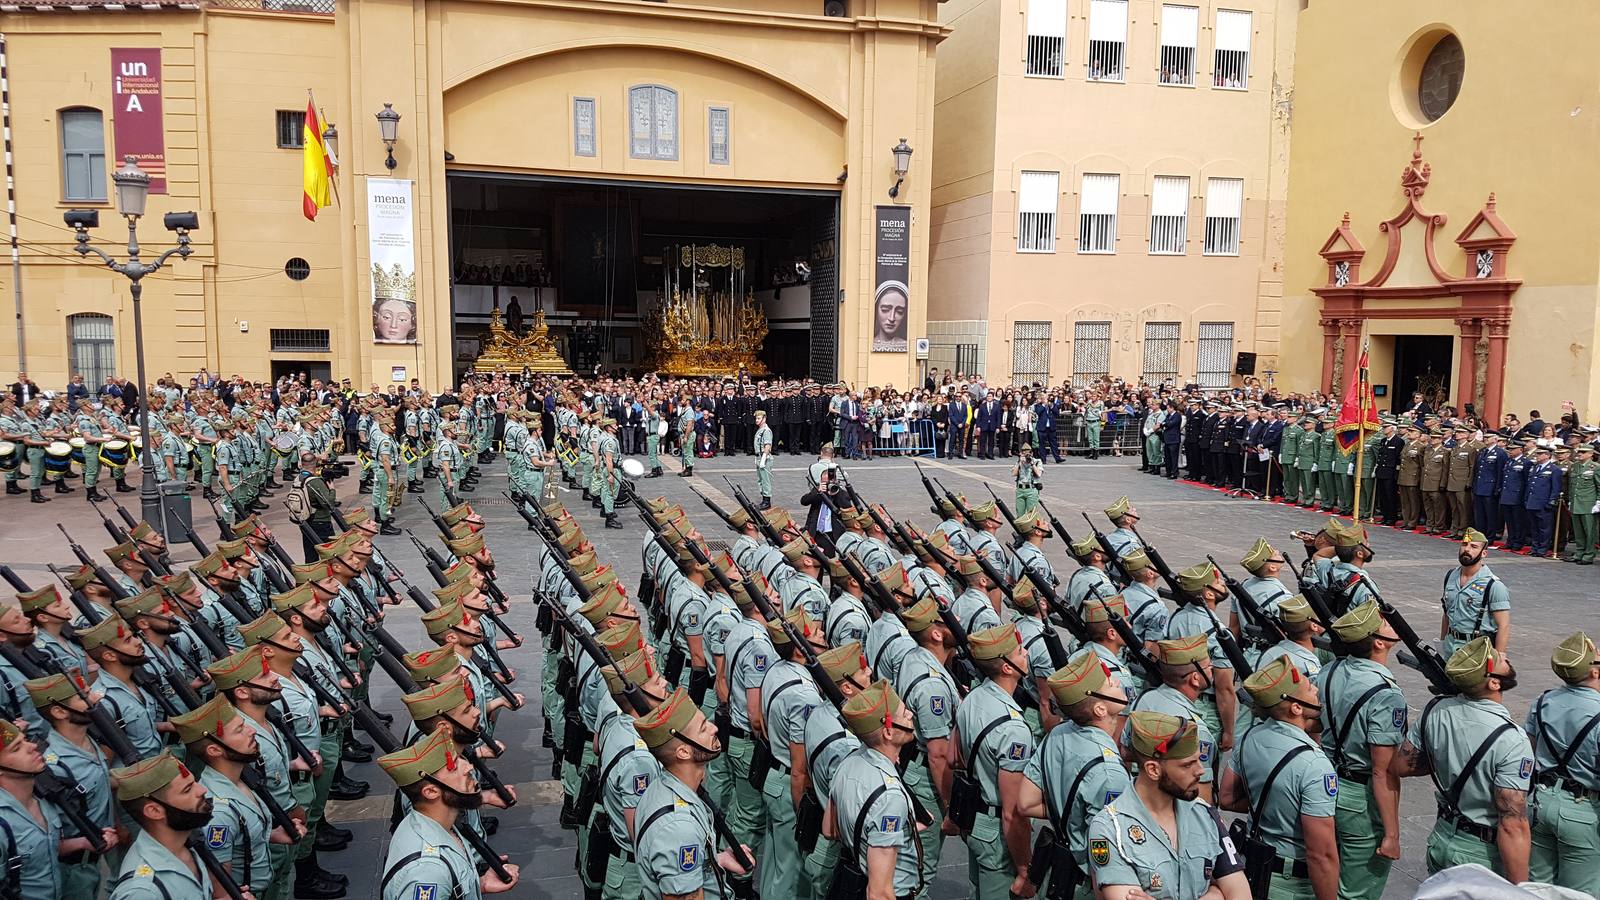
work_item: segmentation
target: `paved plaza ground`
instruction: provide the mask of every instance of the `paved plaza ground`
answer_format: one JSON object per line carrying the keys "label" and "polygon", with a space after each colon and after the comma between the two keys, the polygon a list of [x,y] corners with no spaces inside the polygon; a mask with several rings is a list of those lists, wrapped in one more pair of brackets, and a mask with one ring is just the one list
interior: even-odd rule
{"label": "paved plaza ground", "polygon": [[[1290,507],[1226,496],[1216,491],[1140,474],[1136,457],[1046,465],[1043,500],[1075,535],[1085,528],[1079,511],[1088,511],[1102,529],[1108,528],[1099,510],[1122,493],[1130,496],[1141,513],[1140,529],[1176,570],[1212,555],[1242,577],[1237,561],[1257,536],[1265,536],[1296,562],[1302,555],[1298,544],[1287,537],[1289,530],[1316,528],[1320,515]],[[549,753],[541,748],[537,707],[539,662],[532,603],[515,605],[508,622],[531,640],[507,658],[523,675],[517,686],[531,701],[525,712],[504,714],[496,734],[511,750],[498,767],[505,781],[515,783],[522,801],[510,811],[499,811],[501,826],[493,844],[522,867],[523,883],[508,898],[582,897],[574,863],[575,834],[558,828],[559,784],[550,780]],[[1596,630],[1591,616],[1597,569],[1494,553],[1489,564],[1511,590],[1513,602],[1512,656],[1526,680],[1506,701],[1518,721],[1539,692],[1557,683],[1547,664],[1552,645],[1577,628]],[[0,536],[0,559],[37,587],[49,578],[46,562],[67,565],[73,560],[55,525],[61,523],[94,554],[110,543],[106,533],[80,491],[43,506],[8,497]],[[1437,635],[1440,585],[1457,552],[1453,542],[1375,527],[1370,540],[1378,555],[1369,571],[1382,592],[1401,609],[1424,637]],[[329,818],[356,831],[357,839],[347,851],[322,857],[325,865],[351,876],[350,898],[374,898],[387,842],[390,784],[375,765],[354,766],[350,774],[371,784],[374,792],[365,800],[332,804]],[[506,484],[502,462],[491,463],[471,500],[486,520],[502,586],[514,600],[528,598],[536,541],[501,493]],[[688,490],[692,486],[733,509],[725,474],[755,493],[753,460],[742,457],[697,461],[694,479],[671,477],[639,481],[644,496],[664,495],[686,507],[702,531],[715,541],[728,533]],[[927,528],[935,524],[916,472],[908,460],[882,459],[849,464],[848,473],[862,495]],[[1433,821],[1432,787],[1425,778],[1402,784],[1403,858],[1391,877],[1386,898],[1410,897],[1424,875],[1425,841]],[[627,586],[637,585],[643,525],[624,510],[625,531],[604,530],[599,515],[573,494],[564,494],[596,545],[602,561],[615,565]],[[970,498],[986,498],[985,485],[1011,501],[1010,462],[924,461],[924,470]],[[776,458],[774,502],[804,516],[797,499],[806,488],[806,456]],[[950,838],[933,898],[967,897],[965,848]],[[424,590],[433,586],[408,539],[384,537],[378,544]],[[428,645],[411,606],[390,613],[389,629],[411,649]],[[412,494],[398,515],[399,523],[435,545],[437,533]],[[1396,669],[1415,715],[1428,697],[1422,677],[1410,669]],[[300,541],[280,508],[266,514],[289,553],[299,554]],[[374,687],[374,704],[403,716],[395,687],[379,672]],[[217,534],[209,509],[196,498],[197,529],[209,544]],[[1054,538],[1045,548],[1060,573],[1074,568]],[[337,483],[346,507],[368,499],[356,496],[353,478]],[[175,546],[174,559],[191,562],[198,554],[189,546]],[[136,514],[137,493],[119,497]],[[429,482],[429,502],[438,495]]]}

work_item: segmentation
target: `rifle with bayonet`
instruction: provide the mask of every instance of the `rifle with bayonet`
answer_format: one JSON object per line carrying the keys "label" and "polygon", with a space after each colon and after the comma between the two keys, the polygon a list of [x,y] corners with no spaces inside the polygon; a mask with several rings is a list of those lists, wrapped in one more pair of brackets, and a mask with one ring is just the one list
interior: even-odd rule
{"label": "rifle with bayonet", "polygon": [[1422,640],[1400,611],[1384,598],[1364,574],[1359,574],[1359,583],[1365,585],[1376,602],[1380,613],[1411,653],[1412,658],[1401,657],[1401,662],[1414,667],[1426,677],[1430,684],[1430,692],[1440,696],[1452,696],[1460,693],[1460,689],[1448,677],[1445,666],[1445,660],[1435,647]]}

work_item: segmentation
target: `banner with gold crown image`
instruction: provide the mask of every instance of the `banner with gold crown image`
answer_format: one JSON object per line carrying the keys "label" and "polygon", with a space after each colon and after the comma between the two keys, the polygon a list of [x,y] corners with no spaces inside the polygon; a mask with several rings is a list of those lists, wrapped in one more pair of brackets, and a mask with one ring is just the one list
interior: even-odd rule
{"label": "banner with gold crown image", "polygon": [[412,182],[408,180],[369,178],[367,182],[369,250],[372,267],[372,325],[374,342],[382,344],[419,344],[418,330],[417,285],[412,207]]}

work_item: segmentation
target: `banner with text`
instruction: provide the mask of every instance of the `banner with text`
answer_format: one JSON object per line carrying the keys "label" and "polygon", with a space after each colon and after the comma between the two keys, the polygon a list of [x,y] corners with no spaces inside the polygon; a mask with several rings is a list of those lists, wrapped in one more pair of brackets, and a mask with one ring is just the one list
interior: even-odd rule
{"label": "banner with text", "polygon": [[872,352],[905,352],[907,348],[907,325],[909,298],[910,208],[901,206],[878,206],[876,210],[875,277],[876,285],[874,293]]}
{"label": "banner with text", "polygon": [[412,207],[413,182],[409,180],[369,178],[367,182],[369,253],[372,264],[372,325],[374,342],[389,344],[415,344],[419,342],[416,291],[417,284]]}
{"label": "banner with text", "polygon": [[112,48],[114,153],[113,171],[121,166],[125,158],[131,156],[150,177],[150,193],[167,194],[167,174],[165,157],[162,96],[161,53],[160,48]]}

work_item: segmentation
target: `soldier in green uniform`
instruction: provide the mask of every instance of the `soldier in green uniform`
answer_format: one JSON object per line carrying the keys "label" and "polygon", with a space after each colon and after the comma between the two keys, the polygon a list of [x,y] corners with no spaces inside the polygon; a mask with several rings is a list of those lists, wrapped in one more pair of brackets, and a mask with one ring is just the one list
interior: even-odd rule
{"label": "soldier in green uniform", "polygon": [[98,481],[101,463],[100,458],[101,446],[107,438],[97,414],[99,411],[98,404],[92,407],[88,401],[81,401],[73,424],[76,435],[84,440],[82,477],[87,499],[93,501],[103,499],[96,486]]}
{"label": "soldier in green uniform", "polygon": [[1054,574],[1052,566],[1042,548],[1043,542],[1052,536],[1051,525],[1038,509],[1024,513],[1019,513],[1012,522],[1022,542],[1015,547],[1007,566],[1008,573],[1013,582],[1019,584],[1027,580],[1024,570],[1032,571],[1053,588],[1059,587],[1059,581]]}
{"label": "soldier in green uniform", "polygon": [[[637,818],[636,810],[648,788],[660,775],[661,767],[639,736],[632,717],[619,713],[604,717],[596,737],[600,770],[604,778],[599,787],[600,806],[591,827],[593,832],[608,826],[610,842],[616,849],[608,857],[601,890],[602,900],[627,900],[641,896],[638,867],[632,858],[633,830],[643,822]],[[639,651],[617,660],[616,671],[608,667],[602,671],[612,699],[620,711],[625,708],[624,694],[627,687],[636,685],[650,701],[667,694],[667,686],[647,651]]]}
{"label": "soldier in green uniform", "polygon": [[1165,638],[1185,640],[1194,635],[1203,636],[1212,668],[1213,689],[1203,692],[1196,700],[1196,710],[1217,739],[1216,756],[1208,761],[1219,764],[1221,753],[1233,747],[1238,712],[1237,683],[1232,660],[1223,649],[1221,638],[1222,627],[1216,615],[1217,605],[1229,597],[1228,591],[1217,568],[1207,561],[1177,572],[1178,585],[1182,593],[1177,599],[1179,605],[1168,620]]}
{"label": "soldier in green uniform", "polygon": [[1428,432],[1428,442],[1422,456],[1420,488],[1422,494],[1427,533],[1438,535],[1446,534],[1449,522],[1449,505],[1445,490],[1447,482],[1451,448],[1444,446],[1444,432],[1435,426]]}
{"label": "soldier in green uniform", "polygon": [[390,416],[380,414],[377,418],[378,432],[372,442],[372,454],[374,458],[373,485],[374,510],[381,525],[380,534],[398,535],[402,532],[393,523],[393,507],[398,494],[395,488],[403,485],[404,470],[400,458],[398,445],[393,436],[393,422]]}
{"label": "soldier in green uniform", "polygon": [[1498,653],[1504,654],[1509,644],[1510,630],[1510,595],[1506,585],[1494,575],[1485,561],[1488,541],[1485,535],[1469,527],[1463,536],[1458,555],[1459,566],[1448,570],[1442,585],[1441,602],[1443,609],[1441,636],[1445,654],[1449,654],[1479,635],[1487,635]]}
{"label": "soldier in green uniform", "polygon": [[62,866],[58,859],[61,854],[79,858],[88,844],[81,838],[63,839],[64,816],[50,802],[37,798],[34,790],[35,776],[43,772],[46,765],[40,745],[12,721],[0,720],[0,833],[3,837],[4,869],[0,882],[7,894],[24,900],[65,897]]}
{"label": "soldier in green uniform", "polygon": [[601,432],[597,444],[598,453],[597,466],[601,506],[605,519],[605,528],[620,529],[624,527],[617,517],[615,510],[615,504],[622,482],[623,474],[620,469],[621,454],[619,442],[616,433],[618,425],[613,418],[603,418],[600,423]]}
{"label": "soldier in green uniform", "polygon": [[39,414],[40,401],[36,396],[23,404],[20,411],[11,417],[16,437],[6,437],[22,444],[28,468],[31,502],[38,503],[49,502],[50,498],[43,496],[42,487],[45,473],[44,468],[45,449],[50,442],[45,436],[43,429],[43,421]]}
{"label": "soldier in green uniform", "polygon": [[460,486],[460,480],[467,469],[467,461],[457,440],[457,427],[455,423],[447,421],[440,425],[442,435],[435,445],[432,463],[437,472],[437,478],[440,491],[440,503],[447,508],[457,505],[458,500],[456,492]]}
{"label": "soldier in green uniform", "polygon": [[[1159,685],[1146,685],[1128,711],[1156,711],[1194,721],[1198,726],[1198,755],[1204,766],[1197,789],[1209,801],[1213,795],[1213,770],[1224,748],[1219,748],[1216,739],[1220,724],[1214,721],[1214,710],[1202,711],[1201,700],[1217,690],[1214,681],[1215,673],[1205,634],[1197,634],[1179,638],[1161,640],[1156,643],[1155,656],[1160,666],[1163,682]],[[1131,735],[1125,729],[1121,740],[1125,746]],[[1213,718],[1212,722],[1207,720],[1207,711]]]}
{"label": "soldier in green uniform", "polygon": [[[68,674],[55,674],[28,681],[26,686],[30,699],[51,726],[47,734],[33,736],[40,740],[45,766],[61,779],[81,791],[84,812],[97,827],[113,861],[119,857],[117,825],[109,780],[109,770],[104,753],[88,734],[88,692],[81,675],[74,673],[70,680]],[[101,861],[90,849],[75,825],[63,817],[61,822],[60,897],[98,897],[101,880]]]}
{"label": "soldier in green uniform", "polygon": [[[702,787],[707,764],[723,751],[714,726],[703,715],[681,687],[644,716],[634,716],[634,728],[662,768],[659,776],[652,780],[635,808],[634,844],[640,882],[646,900],[661,900],[666,896],[698,896],[705,900],[722,900],[729,895],[725,878],[749,875],[729,849],[718,852],[718,838]],[[754,862],[756,858],[748,846],[740,845],[745,859]]]}
{"label": "soldier in green uniform", "polygon": [[693,462],[695,458],[695,412],[687,397],[683,397],[679,402],[677,424],[680,454],[683,466],[680,477],[693,477]]}
{"label": "soldier in green uniform", "polygon": [[1478,637],[1457,650],[1446,663],[1446,673],[1462,694],[1433,699],[1414,722],[1391,768],[1400,777],[1429,775],[1435,784],[1438,815],[1428,842],[1427,869],[1429,875],[1458,864],[1477,863],[1516,883],[1528,880],[1530,844],[1527,797],[1535,762],[1527,735],[1516,725],[1502,703],[1502,692],[1517,685],[1516,673],[1505,656],[1494,651],[1487,637]]}
{"label": "soldier in green uniform", "polygon": [[1071,852],[1071,870],[1059,855],[1054,858],[1047,895],[1089,900],[1094,890],[1086,874],[1088,869],[1086,834],[1088,822],[1105,806],[1130,789],[1132,783],[1120,757],[1116,739],[1128,701],[1119,680],[1112,675],[1099,652],[1086,648],[1048,678],[1048,688],[1066,720],[1046,734],[1027,766],[1021,796],[1021,810],[1032,818],[1048,820],[1058,839]]}
{"label": "soldier in green uniform", "polygon": [[503,880],[492,868],[480,876],[477,869],[478,858],[456,830],[463,813],[478,807],[483,799],[471,766],[456,754],[450,728],[444,726],[410,746],[378,758],[378,763],[411,803],[411,811],[400,821],[391,838],[379,885],[380,900],[446,900],[453,897],[474,900],[482,895],[512,890],[521,878],[516,864],[503,863],[511,879]]}
{"label": "soldier in green uniform", "polygon": [[1337,417],[1326,415],[1321,418],[1321,429],[1316,432],[1315,451],[1316,485],[1321,509],[1331,513],[1340,509],[1340,485],[1342,472],[1339,468],[1340,451],[1335,428]]}
{"label": "soldier in green uniform", "polygon": [[1043,484],[1043,463],[1034,457],[1032,442],[1024,441],[1020,446],[1019,462],[1013,466],[1013,476],[1015,484],[1015,502],[1014,515],[1020,517],[1033,511],[1038,505],[1040,490]]}
{"label": "soldier in green uniform", "polygon": [[977,809],[970,832],[966,836],[969,857],[968,874],[975,900],[1006,900],[1010,895],[1031,896],[1038,888],[1026,879],[1032,850],[1031,824],[1021,805],[1024,772],[1034,752],[1034,739],[1014,695],[1029,666],[1015,624],[1005,624],[968,634],[970,653],[985,679],[964,698],[956,713],[956,737],[963,768],[978,788]]}
{"label": "soldier in green uniform", "polygon": [[1379,613],[1376,601],[1368,600],[1333,621],[1331,631],[1341,656],[1315,676],[1326,709],[1321,743],[1340,781],[1334,823],[1340,849],[1339,896],[1351,900],[1377,900],[1382,896],[1393,862],[1400,857],[1399,781],[1389,768],[1405,733],[1408,714],[1406,700],[1387,666],[1389,655],[1399,642]]}
{"label": "soldier in green uniform", "polygon": [[1334,479],[1339,511],[1348,516],[1354,516],[1354,480],[1357,444],[1352,441],[1347,450],[1339,440],[1335,429],[1328,429],[1334,436],[1334,457],[1331,467],[1331,473]]}
{"label": "soldier in green uniform", "polygon": [[756,471],[759,491],[761,496],[760,509],[765,510],[771,508],[772,484],[772,462],[774,446],[773,432],[767,423],[766,410],[756,410],[754,415],[757,428],[754,440],[754,453],[756,457]]}
{"label": "soldier in green uniform", "polygon": [[[918,895],[924,886],[921,845],[918,838],[913,799],[897,765],[915,738],[913,716],[887,681],[879,681],[847,700],[841,711],[846,726],[861,745],[841,762],[831,781],[824,821],[825,833],[837,838],[848,866],[866,887],[866,896],[903,898]],[[813,885],[814,896],[825,895],[825,885]]]}
{"label": "soldier in green uniform", "polygon": [[525,424],[525,411],[519,407],[513,407],[506,410],[502,444],[506,457],[507,474],[514,493],[520,495],[524,493],[526,477],[526,466],[524,448],[529,436],[529,430]]}
{"label": "soldier in green uniform", "polygon": [[1340,860],[1334,819],[1339,779],[1316,739],[1309,733],[1323,712],[1317,687],[1286,654],[1264,664],[1244,681],[1260,720],[1244,735],[1225,775],[1220,796],[1221,807],[1250,815],[1251,834],[1277,852],[1266,897],[1272,900],[1334,900],[1338,893]]}
{"label": "soldier in green uniform", "polygon": [[1136,550],[1141,550],[1145,548],[1134,529],[1140,518],[1137,510],[1127,496],[1122,496],[1103,510],[1114,529],[1107,534],[1107,540],[1113,551],[1121,557],[1125,557]]}
{"label": "soldier in green uniform", "polygon": [[[803,649],[794,645],[779,622],[768,623],[769,635],[780,657],[768,666],[760,687],[761,716],[767,743],[773,762],[761,786],[765,800],[767,827],[763,843],[764,864],[759,874],[760,896],[787,897],[800,896],[800,856],[795,835],[796,802],[806,781],[805,727],[811,712],[825,702],[803,663]],[[811,643],[813,652],[827,651],[820,624],[811,622],[801,609],[786,616],[803,640]]]}
{"label": "soldier in green uniform", "polygon": [[1231,900],[1250,900],[1250,889],[1243,874],[1243,864],[1216,813],[1207,803],[1197,801],[1206,764],[1200,759],[1201,740],[1197,721],[1153,711],[1140,711],[1129,714],[1124,747],[1134,766],[1133,787],[1112,800],[1090,820],[1087,835],[1087,852],[1093,880],[1101,900],[1127,900],[1131,897],[1153,897],[1165,900],[1198,900],[1203,896]]}
{"label": "soldier in green uniform", "polygon": [[213,800],[185,766],[166,751],[111,772],[118,802],[137,824],[140,830],[122,861],[121,868],[110,889],[110,900],[210,900],[214,894],[210,874],[185,844],[192,831],[206,826],[212,818]]}
{"label": "soldier in green uniform", "polygon": [[1574,548],[1566,560],[1581,565],[1593,565],[1596,555],[1597,532],[1596,528],[1597,512],[1600,508],[1600,462],[1596,462],[1596,449],[1593,443],[1580,443],[1576,448],[1576,459],[1567,474],[1564,484],[1569,492]]}
{"label": "soldier in green uniform", "polygon": [[1315,415],[1306,414],[1301,417],[1302,433],[1294,463],[1299,484],[1299,492],[1294,502],[1298,505],[1309,508],[1315,508],[1317,500],[1318,476],[1317,465],[1321,436]]}
{"label": "soldier in green uniform", "polygon": [[1483,448],[1482,444],[1472,439],[1472,427],[1465,425],[1456,425],[1453,430],[1453,440],[1448,461],[1445,487],[1452,523],[1450,536],[1459,539],[1471,524],[1473,507],[1472,498],[1473,479],[1478,455]]}
{"label": "soldier in green uniform", "polygon": [[[1279,604],[1292,596],[1278,576],[1287,562],[1283,555],[1263,538],[1258,538],[1241,560],[1241,566],[1252,574],[1240,584],[1254,601],[1257,608],[1265,615],[1275,616]],[[1230,601],[1229,627],[1244,648],[1247,656],[1259,657],[1263,640],[1252,637],[1252,629],[1245,629],[1246,625],[1260,627],[1265,624],[1257,621],[1235,601]]]}
{"label": "soldier in green uniform", "polygon": [[648,464],[650,471],[646,477],[655,478],[662,476],[661,460],[659,455],[664,419],[661,412],[659,399],[652,395],[646,402],[645,431],[645,442]]}
{"label": "soldier in green uniform", "polygon": [[1529,878],[1593,895],[1600,892],[1600,774],[1600,664],[1595,645],[1584,632],[1576,632],[1560,643],[1551,655],[1551,668],[1565,684],[1541,694],[1532,706],[1523,726],[1534,748],[1537,771],[1531,802],[1531,846]]}
{"label": "soldier in green uniform", "polygon": [[[950,746],[960,695],[948,668],[954,649],[953,641],[939,616],[939,599],[925,595],[901,614],[904,625],[918,645],[899,660],[895,676],[897,691],[912,712],[919,750],[918,758],[904,769],[906,784],[923,808],[941,820],[948,814],[950,783]],[[924,883],[932,883],[942,854],[943,834],[937,823],[919,834]]]}
{"label": "soldier in green uniform", "polygon": [[185,420],[181,413],[172,413],[167,418],[167,428],[160,438],[159,452],[156,462],[156,475],[158,483],[177,482],[187,482],[189,475],[190,454],[185,439]]}
{"label": "soldier in green uniform", "polygon": [[1283,480],[1283,501],[1289,503],[1297,503],[1301,490],[1301,474],[1296,465],[1300,447],[1306,433],[1298,419],[1290,419],[1281,433],[1277,459]]}
{"label": "soldier in green uniform", "polygon": [[200,833],[208,849],[217,855],[237,883],[259,898],[265,897],[275,874],[268,855],[270,843],[291,844],[299,835],[291,836],[274,827],[267,807],[242,780],[243,771],[262,757],[254,727],[224,698],[219,696],[190,712],[170,720],[192,763],[205,762],[198,780],[205,787],[214,804],[212,820]]}

